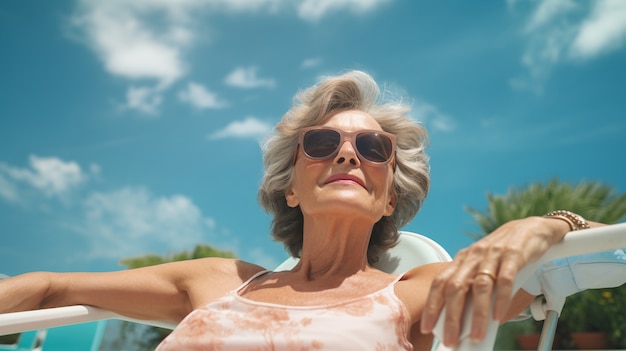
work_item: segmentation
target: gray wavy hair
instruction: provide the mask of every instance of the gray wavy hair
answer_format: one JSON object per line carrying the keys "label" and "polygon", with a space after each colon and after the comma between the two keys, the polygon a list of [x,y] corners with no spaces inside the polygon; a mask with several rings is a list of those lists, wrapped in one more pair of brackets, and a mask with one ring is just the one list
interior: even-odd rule
{"label": "gray wavy hair", "polygon": [[368,261],[372,263],[376,262],[381,252],[396,245],[399,236],[398,229],[412,220],[419,210],[428,192],[430,184],[428,157],[425,153],[428,137],[425,128],[408,116],[411,107],[401,102],[384,99],[377,84],[371,76],[361,71],[351,71],[341,75],[325,77],[317,84],[297,94],[294,99],[292,107],[275,127],[277,133],[268,138],[263,146],[265,172],[259,189],[258,198],[263,209],[273,216],[272,233],[274,240],[282,242],[292,256],[299,257],[303,243],[303,216],[299,207],[292,208],[287,205],[285,195],[291,185],[294,174],[294,155],[297,149],[299,131],[303,128],[320,124],[331,113],[347,110],[357,110],[367,113],[376,120],[384,131],[394,134],[397,138],[396,165],[393,181],[397,205],[392,215],[383,217],[374,225],[368,248]]}

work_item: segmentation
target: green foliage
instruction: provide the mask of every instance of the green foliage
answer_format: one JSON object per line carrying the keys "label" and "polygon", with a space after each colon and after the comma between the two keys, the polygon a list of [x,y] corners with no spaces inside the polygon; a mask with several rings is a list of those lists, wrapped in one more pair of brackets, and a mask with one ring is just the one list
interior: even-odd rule
{"label": "green foliage", "polygon": [[572,332],[601,331],[607,333],[611,347],[618,349],[626,348],[626,315],[623,314],[626,309],[626,285],[616,288],[587,290],[568,297],[560,318]]}
{"label": "green foliage", "polygon": [[155,265],[171,262],[210,257],[235,258],[234,253],[227,251],[223,251],[216,249],[209,245],[200,244],[190,251],[184,251],[170,255],[164,256],[153,254],[149,254],[138,257],[121,259],[120,264],[130,269]]}
{"label": "green foliage", "polygon": [[[540,216],[554,210],[565,209],[579,214],[591,221],[613,224],[623,220],[626,215],[626,193],[618,194],[612,187],[591,181],[584,181],[577,184],[563,183],[553,179],[545,184],[538,182],[523,188],[512,188],[504,195],[487,194],[488,206],[483,212],[467,206],[466,211],[472,215],[481,231],[477,233],[467,233],[475,239],[484,237],[508,221],[531,216]],[[615,347],[626,348],[626,314],[626,285],[611,289],[587,290],[568,298],[557,328],[557,342],[568,343],[569,331],[587,331],[602,330],[608,333]],[[498,342],[507,349],[512,344],[512,340],[521,330],[517,322],[504,324],[499,331]],[[529,322],[522,322],[526,328],[531,327],[536,331],[540,331],[540,324]]]}
{"label": "green foliage", "polygon": [[615,190],[609,186],[590,181],[579,183],[575,185],[559,182],[557,178],[545,184],[535,183],[521,189],[509,189],[506,195],[499,195],[487,194],[488,208],[483,212],[470,207],[465,208],[474,218],[481,230],[481,233],[469,233],[469,235],[477,239],[491,233],[501,225],[511,220],[532,216],[540,216],[554,210],[565,209],[578,213],[588,220],[610,224],[619,222],[626,214],[626,193],[617,194]]}
{"label": "green foliage", "polygon": [[[147,350],[152,350],[172,331],[155,327],[149,327],[128,322],[124,322],[120,324],[120,337],[112,343],[115,349],[126,349],[131,348],[138,351]],[[209,245],[199,244],[193,250],[181,252],[163,256],[152,254],[136,257],[121,259],[120,264],[130,269],[155,265],[172,262],[211,257],[235,258],[235,254],[230,251],[224,251],[216,249]]]}
{"label": "green foliage", "polygon": [[494,345],[494,350],[516,350],[518,347],[516,339],[517,335],[531,334],[537,330],[537,322],[531,318],[520,321],[509,322],[500,326]]}

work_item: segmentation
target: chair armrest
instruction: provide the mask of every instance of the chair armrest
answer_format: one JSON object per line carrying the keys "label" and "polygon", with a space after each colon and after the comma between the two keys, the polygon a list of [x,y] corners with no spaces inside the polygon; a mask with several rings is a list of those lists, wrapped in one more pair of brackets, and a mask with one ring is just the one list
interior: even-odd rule
{"label": "chair armrest", "polygon": [[116,319],[140,323],[170,329],[174,329],[177,324],[166,322],[140,320],[126,317],[110,311],[90,306],[77,305],[71,306],[28,311],[0,314],[0,335],[12,334],[32,330],[43,329],[66,325],[75,324],[100,320]]}

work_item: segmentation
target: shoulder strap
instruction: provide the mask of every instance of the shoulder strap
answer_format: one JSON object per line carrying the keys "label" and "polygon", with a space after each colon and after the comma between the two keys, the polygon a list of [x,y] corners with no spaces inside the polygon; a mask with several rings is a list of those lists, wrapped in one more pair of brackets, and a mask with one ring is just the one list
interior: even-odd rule
{"label": "shoulder strap", "polygon": [[257,278],[269,272],[272,272],[269,270],[264,270],[260,271],[255,274],[247,280],[237,288],[233,291],[237,292],[241,291],[244,288],[252,281]]}

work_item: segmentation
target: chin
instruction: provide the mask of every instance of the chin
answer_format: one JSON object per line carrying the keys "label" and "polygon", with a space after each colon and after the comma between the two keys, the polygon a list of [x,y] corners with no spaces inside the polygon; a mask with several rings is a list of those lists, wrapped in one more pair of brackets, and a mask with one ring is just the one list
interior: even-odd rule
{"label": "chin", "polygon": [[375,205],[367,204],[371,201],[367,201],[361,198],[354,197],[352,198],[330,199],[321,203],[322,211],[331,216],[339,214],[343,216],[350,215],[357,217],[367,217],[372,218],[375,222],[382,217],[383,208],[378,209]]}

